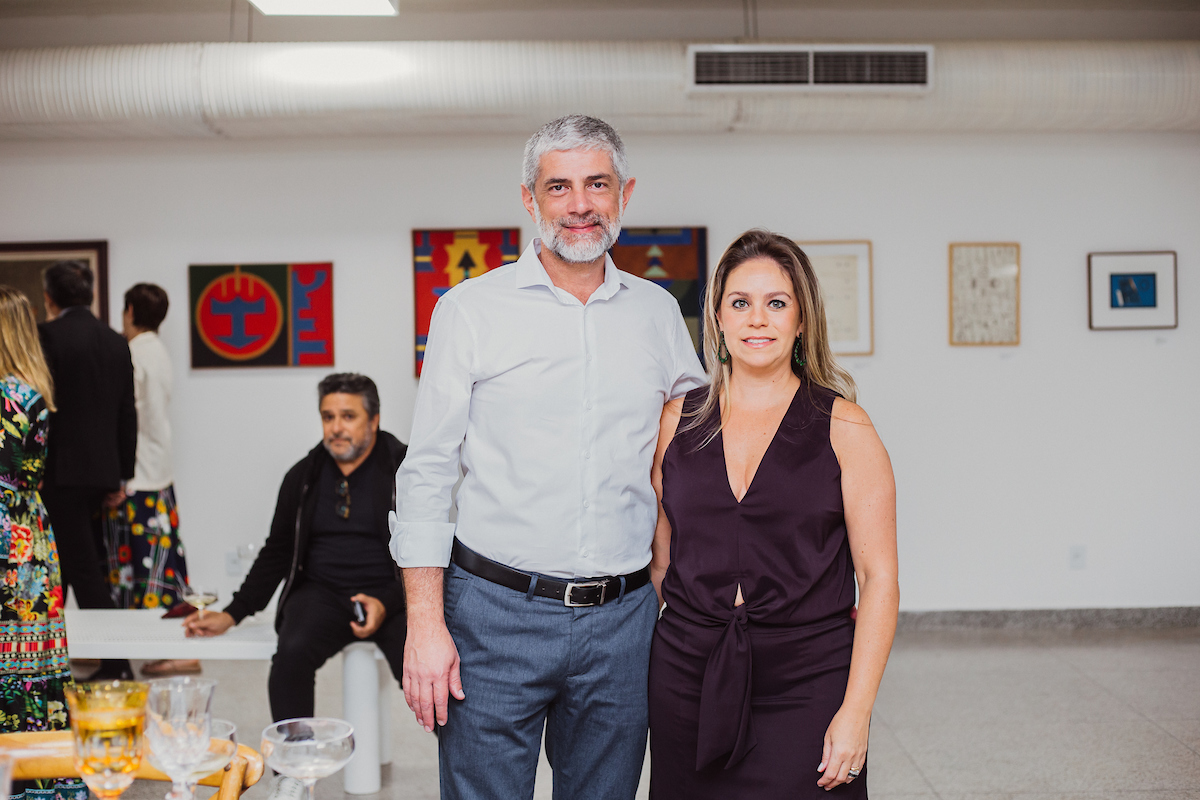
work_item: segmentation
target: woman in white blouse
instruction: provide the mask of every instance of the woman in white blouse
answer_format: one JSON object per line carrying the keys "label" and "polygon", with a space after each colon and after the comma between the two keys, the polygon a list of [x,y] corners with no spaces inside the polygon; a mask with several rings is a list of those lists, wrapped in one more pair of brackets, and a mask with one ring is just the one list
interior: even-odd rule
{"label": "woman in white blouse", "polygon": [[[140,282],[129,289],[124,296],[123,333],[129,344],[134,371],[138,432],[134,477],[126,483],[124,499],[111,508],[104,523],[113,595],[118,607],[171,609],[181,603],[182,588],[187,584],[187,570],[173,488],[171,432],[168,411],[171,393],[171,362],[157,331],[167,312],[169,303],[167,293],[157,285]],[[199,661],[166,660],[145,664],[143,673],[152,676],[200,671]]]}

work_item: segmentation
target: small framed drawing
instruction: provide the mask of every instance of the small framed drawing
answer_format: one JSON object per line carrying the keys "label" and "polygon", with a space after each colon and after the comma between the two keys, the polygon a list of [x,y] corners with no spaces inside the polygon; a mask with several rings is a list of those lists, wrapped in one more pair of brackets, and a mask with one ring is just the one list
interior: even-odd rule
{"label": "small framed drawing", "polygon": [[1178,323],[1177,304],[1177,260],[1175,251],[1121,252],[1089,253],[1088,259],[1089,303],[1089,327],[1094,330],[1149,329],[1176,328]]}
{"label": "small framed drawing", "polygon": [[97,318],[108,323],[108,263],[107,240],[90,241],[67,241],[0,243],[0,283],[14,287],[26,295],[34,310],[37,322],[45,322],[44,295],[42,274],[46,268],[59,261],[74,260],[82,261],[88,265],[94,276],[92,311]]}
{"label": "small framed drawing", "polygon": [[949,343],[955,346],[1014,346],[1020,343],[1020,246],[1016,243],[951,243],[949,247],[949,300],[950,308]]}
{"label": "small framed drawing", "polygon": [[796,242],[809,258],[820,286],[826,312],[827,330],[831,349],[836,355],[863,356],[873,354],[873,280],[872,243],[866,240]]}

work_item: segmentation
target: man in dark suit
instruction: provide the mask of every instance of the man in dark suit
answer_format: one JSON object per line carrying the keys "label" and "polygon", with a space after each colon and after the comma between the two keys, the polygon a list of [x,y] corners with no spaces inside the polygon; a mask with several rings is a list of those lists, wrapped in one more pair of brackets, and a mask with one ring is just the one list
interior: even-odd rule
{"label": "man in dark suit", "polygon": [[[93,274],[85,262],[65,261],[50,266],[43,275],[47,321],[38,326],[43,348],[54,382],[57,411],[50,417],[50,435],[42,496],[54,530],[64,585],[70,585],[81,608],[114,608],[107,577],[108,572],[99,515],[123,499],[123,482],[134,475],[137,429],[133,370],[129,348],[123,337],[96,318],[90,308],[93,297]],[[122,677],[130,669],[127,661],[104,661],[95,678]]]}

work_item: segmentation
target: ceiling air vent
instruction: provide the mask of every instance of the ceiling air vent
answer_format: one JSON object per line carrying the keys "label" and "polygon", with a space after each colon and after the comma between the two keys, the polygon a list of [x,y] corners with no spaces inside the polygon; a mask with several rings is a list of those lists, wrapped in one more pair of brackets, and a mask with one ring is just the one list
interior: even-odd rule
{"label": "ceiling air vent", "polygon": [[833,92],[858,91],[885,92],[927,92],[931,88],[933,47],[920,45],[688,45],[689,92],[755,92],[804,91]]}

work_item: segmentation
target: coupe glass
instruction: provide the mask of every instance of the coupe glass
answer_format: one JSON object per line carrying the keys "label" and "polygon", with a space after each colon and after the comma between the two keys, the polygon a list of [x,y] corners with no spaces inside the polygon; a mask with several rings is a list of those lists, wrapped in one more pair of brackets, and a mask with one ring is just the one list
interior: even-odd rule
{"label": "coupe glass", "polygon": [[65,687],[75,750],[75,765],[87,786],[102,800],[115,800],[133,781],[142,758],[142,743],[148,687],[146,683],[129,681],[112,681],[92,683],[78,683]]}
{"label": "coupe glass", "polygon": [[217,602],[219,596],[216,588],[198,584],[180,583],[180,596],[182,600],[200,611],[200,617],[203,618],[207,607]]}
{"label": "coupe glass", "polygon": [[314,800],[316,780],[336,773],[343,768],[353,755],[354,747],[353,727],[345,721],[329,718],[300,718],[281,721],[264,729],[261,750],[267,765],[277,772],[300,781],[306,786],[308,800]]}
{"label": "coupe glass", "polygon": [[216,681],[192,677],[174,677],[150,682],[147,710],[146,738],[149,742],[151,762],[173,780],[173,789],[167,796],[173,800],[190,800],[192,793],[186,785],[186,779],[196,765],[208,755],[211,735],[211,703]]}

